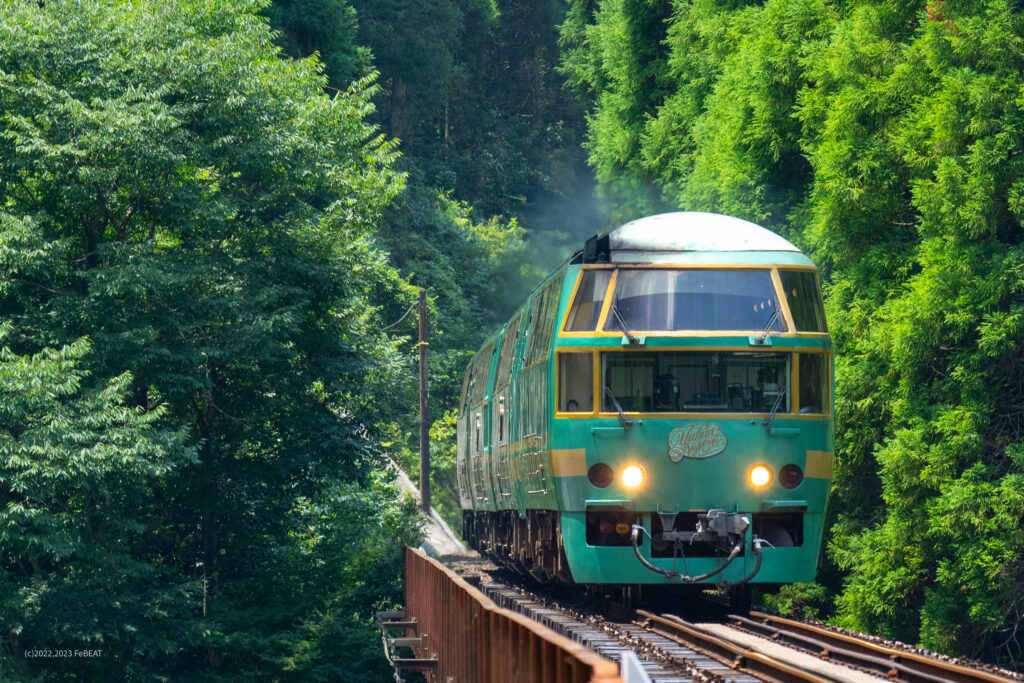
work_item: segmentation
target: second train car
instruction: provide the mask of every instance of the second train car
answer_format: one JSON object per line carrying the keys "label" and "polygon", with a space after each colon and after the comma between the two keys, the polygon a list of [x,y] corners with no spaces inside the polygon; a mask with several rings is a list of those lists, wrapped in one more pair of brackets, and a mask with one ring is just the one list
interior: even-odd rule
{"label": "second train car", "polygon": [[465,538],[475,549],[542,579],[588,584],[715,583],[735,586],[813,580],[819,556],[833,463],[832,354],[815,265],[784,238],[749,222],[716,214],[681,212],[641,218],[594,238],[539,286],[507,324],[487,340],[468,366],[459,410],[457,469]]}

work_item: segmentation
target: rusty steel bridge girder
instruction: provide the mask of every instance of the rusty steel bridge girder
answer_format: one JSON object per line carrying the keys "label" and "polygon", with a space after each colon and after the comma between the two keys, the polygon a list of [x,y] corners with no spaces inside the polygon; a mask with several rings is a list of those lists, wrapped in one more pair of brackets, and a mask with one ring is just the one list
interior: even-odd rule
{"label": "rusty steel bridge girder", "polygon": [[405,554],[406,619],[415,620],[422,645],[412,648],[420,660],[436,659],[436,670],[427,675],[438,682],[471,683],[486,681],[492,683],[621,683],[618,665],[518,613],[500,607],[462,578],[436,560],[408,547]]}

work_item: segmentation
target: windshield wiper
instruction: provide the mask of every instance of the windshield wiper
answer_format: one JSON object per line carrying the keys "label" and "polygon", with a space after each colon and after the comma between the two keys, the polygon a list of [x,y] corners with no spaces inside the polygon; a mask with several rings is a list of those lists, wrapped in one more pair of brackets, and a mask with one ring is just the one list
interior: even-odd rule
{"label": "windshield wiper", "polygon": [[[603,388],[605,394],[611,401],[618,413],[620,422],[624,428],[628,428],[634,424],[634,421],[630,418],[628,418],[611,390],[607,385]],[[643,424],[642,420],[638,420],[636,424]]]}
{"label": "windshield wiper", "polygon": [[762,423],[770,433],[772,425],[777,413],[780,409],[784,398],[786,394],[786,387],[784,386],[780,390],[778,395],[775,400],[769,415]]}
{"label": "windshield wiper", "polygon": [[630,332],[618,308],[616,303],[613,302],[611,306],[610,310],[615,319],[616,323],[627,338],[630,345],[635,345],[639,344],[639,339]]}
{"label": "windshield wiper", "polygon": [[779,318],[782,312],[781,306],[776,301],[775,309],[765,326],[760,336],[753,340],[753,344],[758,345],[763,345],[770,332],[771,328]]}

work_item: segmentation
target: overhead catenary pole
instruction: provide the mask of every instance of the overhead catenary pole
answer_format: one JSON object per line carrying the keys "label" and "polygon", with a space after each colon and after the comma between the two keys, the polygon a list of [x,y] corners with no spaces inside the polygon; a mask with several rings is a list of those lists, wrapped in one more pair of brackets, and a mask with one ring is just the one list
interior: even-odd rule
{"label": "overhead catenary pole", "polygon": [[429,333],[426,306],[426,296],[425,289],[420,288],[418,301],[419,315],[419,342],[420,428],[420,478],[421,506],[423,511],[429,514],[431,505],[430,494],[429,416],[428,366],[427,355]]}

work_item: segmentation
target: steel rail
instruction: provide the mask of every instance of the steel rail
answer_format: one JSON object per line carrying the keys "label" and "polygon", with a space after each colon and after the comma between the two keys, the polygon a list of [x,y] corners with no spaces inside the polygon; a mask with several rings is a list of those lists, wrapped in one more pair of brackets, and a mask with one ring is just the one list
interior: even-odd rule
{"label": "steel rail", "polygon": [[1017,683],[1012,679],[919,654],[899,650],[853,636],[836,632],[817,626],[752,610],[748,617],[729,615],[728,619],[743,628],[763,636],[809,650],[821,657],[871,670],[889,678],[910,683]]}
{"label": "steel rail", "polygon": [[779,661],[769,656],[723,639],[673,615],[658,615],[639,609],[637,615],[640,625],[652,632],[705,654],[728,667],[757,677],[772,683],[832,683],[827,679]]}

